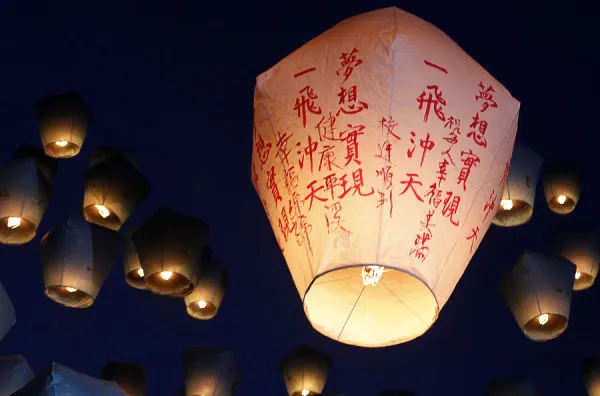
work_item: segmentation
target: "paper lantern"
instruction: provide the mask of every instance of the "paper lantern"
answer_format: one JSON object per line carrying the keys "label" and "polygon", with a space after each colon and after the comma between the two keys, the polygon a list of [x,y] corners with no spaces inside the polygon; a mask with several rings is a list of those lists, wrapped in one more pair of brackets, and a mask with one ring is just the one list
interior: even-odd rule
{"label": "paper lantern", "polygon": [[58,303],[73,308],[87,308],[92,305],[98,294],[112,267],[116,252],[119,248],[119,235],[113,231],[88,223],[81,215],[73,214],[52,229],[43,237],[41,245],[44,274],[45,292],[48,297]]}
{"label": "paper lantern", "polygon": [[44,97],[39,100],[35,106],[35,110],[41,138],[45,154],[54,158],[69,158],[78,154],[82,148],[90,121],[90,112],[88,107],[76,92],[68,92],[62,94]]}
{"label": "paper lantern", "polygon": [[493,221],[493,224],[506,227],[519,226],[529,221],[533,213],[535,197],[536,187],[543,160],[533,151],[515,143],[509,171],[499,208]]}
{"label": "paper lantern", "polygon": [[139,170],[139,159],[136,150],[129,148],[120,147],[112,146],[102,146],[94,150],[90,160],[89,167],[91,168],[101,163],[109,160],[116,157],[122,157],[128,160],[133,166]]}
{"label": "paper lantern", "polygon": [[254,101],[254,139],[252,178],[301,297],[307,317],[315,329],[338,342],[367,347],[382,347],[410,341],[428,330],[447,301],[495,216],[508,168],[517,127],[519,102],[501,85],[440,30],[426,22],[397,8],[388,8],[349,18],[305,45],[258,77]]}
{"label": "paper lantern", "polygon": [[233,391],[240,381],[240,375],[238,366],[233,354],[229,349],[221,347],[200,346],[187,349],[184,356],[185,382],[186,396],[229,396],[233,395]]}
{"label": "paper lantern", "polygon": [[589,357],[583,360],[581,368],[586,389],[589,396],[600,396],[600,358],[596,357]]}
{"label": "paper lantern", "polygon": [[565,258],[572,262],[577,268],[575,273],[574,290],[583,290],[587,289],[593,285],[597,276],[600,265],[600,235],[597,229],[590,227],[583,226],[575,227],[562,227],[556,231],[552,245],[556,254]]}
{"label": "paper lantern", "polygon": [[20,145],[13,154],[13,160],[23,159],[27,159],[31,158],[35,160],[39,170],[45,178],[48,183],[52,183],[53,179],[58,167],[58,162],[56,159],[46,156],[43,150],[39,148],[28,145]]}
{"label": "paper lantern", "polygon": [[[118,155],[114,152],[102,153],[108,149],[104,148],[101,152],[96,154],[96,158],[92,161],[93,165],[85,174],[85,189],[83,203],[83,212],[86,219],[90,222],[114,230],[119,230],[121,226],[148,195],[151,191],[150,184],[133,163],[123,155]],[[102,158],[103,155],[106,159],[98,163],[98,158]]]}
{"label": "paper lantern", "polygon": [[582,168],[580,164],[573,162],[553,162],[546,165],[542,173],[542,178],[546,200],[549,207],[554,213],[561,214],[569,214],[574,210],[579,200],[581,189]]}
{"label": "paper lantern", "polygon": [[84,396],[128,396],[115,382],[100,380],[73,370],[57,363],[53,362],[51,368],[36,377],[24,387],[11,396],[46,396],[50,395],[57,396],[86,395]]}
{"label": "paper lantern", "polygon": [[309,347],[303,345],[295,349],[281,360],[279,365],[287,390],[289,396],[309,396],[318,395],[322,392],[326,382],[329,370],[332,365],[332,361],[328,356]]}
{"label": "paper lantern", "polygon": [[147,392],[147,379],[145,371],[140,365],[121,362],[109,362],[102,368],[102,379],[109,381],[113,381],[117,383],[128,396],[145,396]]}
{"label": "paper lantern", "polygon": [[136,248],[129,234],[124,240],[124,251],[123,260],[126,282],[131,286],[137,289],[143,290],[147,289],[145,278],[145,274],[140,261]]}
{"label": "paper lantern", "polygon": [[55,169],[54,161],[43,161],[38,158],[39,154],[32,148],[23,147],[18,149],[10,162],[2,164],[0,182],[0,243],[15,245],[29,243],[34,237],[50,200],[51,190],[50,182]]}
{"label": "paper lantern", "polygon": [[484,396],[540,396],[534,382],[530,377],[522,376],[513,377],[492,381],[488,384],[484,392]]}
{"label": "paper lantern", "polygon": [[12,356],[0,357],[0,395],[11,395],[23,387],[34,378],[34,374],[25,358],[20,355],[14,355]]}
{"label": "paper lantern", "polygon": [[566,330],[568,324],[572,292],[575,275],[575,266],[566,259],[553,256],[548,256],[526,251],[500,281],[500,292],[520,328],[528,338],[534,341],[546,341],[556,338]]}
{"label": "paper lantern", "polygon": [[132,238],[140,260],[148,289],[155,293],[175,297],[183,297],[191,293],[201,274],[200,265],[204,244],[208,236],[208,227],[202,220],[184,215],[166,208],[161,208],[151,217],[147,220],[133,233]]}
{"label": "paper lantern", "polygon": [[0,283],[0,339],[1,341],[4,337],[14,325],[16,322],[15,314],[15,310],[9,297],[1,282]]}
{"label": "paper lantern", "polygon": [[379,396],[414,396],[414,393],[409,391],[403,391],[389,390],[385,390],[380,392]]}
{"label": "paper lantern", "polygon": [[223,300],[227,287],[227,276],[225,268],[217,260],[212,260],[207,263],[198,283],[195,286],[191,294],[185,296],[184,300],[186,307],[187,313],[194,318],[206,320],[215,317]]}

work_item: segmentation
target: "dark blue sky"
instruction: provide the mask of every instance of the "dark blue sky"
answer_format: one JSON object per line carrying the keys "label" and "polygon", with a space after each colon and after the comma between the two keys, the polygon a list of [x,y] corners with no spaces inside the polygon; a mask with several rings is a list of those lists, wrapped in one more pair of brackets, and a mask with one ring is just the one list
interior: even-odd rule
{"label": "dark blue sky", "polygon": [[[546,252],[553,227],[568,222],[598,221],[596,159],[594,115],[598,112],[597,24],[592,12],[568,2],[556,9],[539,1],[470,2],[416,1],[329,1],[315,9],[305,2],[215,2],[209,6],[200,1],[101,2],[95,9],[82,2],[32,2],[0,5],[0,71],[1,157],[7,160],[19,143],[40,144],[32,106],[40,96],[76,88],[94,111],[94,119],[81,155],[62,161],[54,184],[55,194],[35,241],[22,247],[0,246],[0,278],[17,308],[17,324],[0,343],[0,354],[23,353],[36,372],[55,361],[97,377],[106,359],[142,362],[150,376],[150,396],[173,396],[183,385],[182,354],[186,347],[202,344],[229,344],[243,366],[244,381],[238,392],[239,396],[286,394],[276,365],[280,357],[302,342],[328,353],[335,361],[327,386],[341,388],[354,396],[370,396],[384,388],[410,388],[418,395],[480,395],[487,380],[513,374],[532,374],[547,396],[584,395],[579,368],[582,357],[600,353],[599,284],[587,291],[574,293],[569,328],[558,340],[537,344],[525,338],[495,291],[498,278],[526,247]],[[581,202],[568,217],[551,214],[544,202],[540,185],[532,222],[518,228],[504,229],[492,226],[436,324],[421,339],[386,349],[363,349],[339,344],[315,332],[304,316],[300,300],[261,205],[250,183],[253,78],[307,41],[346,17],[392,4],[438,25],[522,102],[517,140],[547,159],[566,158],[581,161],[586,171]],[[101,144],[138,148],[143,169],[155,189],[129,223],[136,226],[162,204],[205,220],[211,225],[210,247],[229,269],[230,290],[216,319],[205,322],[188,317],[182,300],[156,296],[127,287],[119,259],[92,308],[83,310],[64,308],[44,296],[38,239],[67,213],[81,209],[83,173],[93,149]]]}

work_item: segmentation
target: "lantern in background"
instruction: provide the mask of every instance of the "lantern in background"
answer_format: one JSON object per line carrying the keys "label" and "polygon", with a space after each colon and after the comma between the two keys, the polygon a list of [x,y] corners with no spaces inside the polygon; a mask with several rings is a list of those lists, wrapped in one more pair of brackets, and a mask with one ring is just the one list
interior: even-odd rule
{"label": "lantern in background", "polygon": [[14,153],[12,161],[2,164],[0,179],[0,243],[17,245],[29,242],[33,239],[49,202],[51,193],[51,181],[56,168],[56,161],[51,159],[46,160],[39,157],[44,155],[40,150],[27,146],[22,146]]}
{"label": "lantern in background", "polygon": [[600,265],[600,235],[596,229],[589,227],[565,227],[556,231],[552,245],[556,254],[569,260],[577,267],[574,280],[573,290],[583,290],[587,289],[593,285],[597,276]]}
{"label": "lantern in background", "polygon": [[253,183],[260,197],[304,305],[305,314],[315,329],[338,342],[367,347],[382,347],[409,341],[425,333],[437,318],[488,229],[499,205],[517,128],[519,104],[508,91],[440,30],[415,16],[393,7],[352,17],[313,40],[258,77],[254,101],[254,144],[252,170]]}
{"label": "lantern in background", "polygon": [[534,341],[546,341],[556,338],[566,330],[568,323],[573,285],[575,277],[575,266],[564,258],[542,255],[526,251],[504,276],[500,283],[500,293],[511,311],[520,328],[528,338]]}
{"label": "lantern in background", "polygon": [[85,189],[83,203],[83,212],[86,219],[90,222],[114,230],[119,230],[121,226],[148,195],[151,191],[150,184],[138,169],[134,162],[124,154],[118,154],[116,148],[104,148],[98,150],[91,163],[92,165],[85,174]]}
{"label": "lantern in background", "polygon": [[187,313],[194,318],[207,320],[213,318],[217,313],[227,289],[227,274],[225,269],[217,260],[210,260],[205,266],[199,281],[195,286],[191,294],[185,296],[184,300],[186,307]]}
{"label": "lantern in background", "polygon": [[403,391],[389,390],[385,390],[380,392],[379,396],[414,396],[414,393],[409,391]]}
{"label": "lantern in background", "polygon": [[524,147],[517,143],[515,143],[509,171],[498,210],[492,224],[506,227],[519,226],[529,221],[533,213],[536,188],[540,170],[543,161],[541,157],[531,150]]}
{"label": "lantern in background", "polygon": [[0,340],[2,340],[9,330],[13,327],[16,322],[14,306],[13,306],[9,297],[1,282],[0,283]]}
{"label": "lantern in background", "polygon": [[145,371],[140,365],[121,362],[109,362],[102,368],[102,378],[107,381],[113,381],[117,383],[128,396],[145,396],[147,392],[147,379]]}
{"label": "lantern in background", "polygon": [[132,231],[129,231],[124,239],[124,251],[123,260],[126,282],[131,286],[137,289],[146,290],[145,274],[143,269],[136,249],[131,237]]}
{"label": "lantern in background", "polygon": [[68,92],[62,94],[44,97],[39,100],[35,106],[35,110],[41,138],[45,154],[54,158],[69,158],[77,155],[80,151],[85,139],[90,119],[90,112],[87,106],[76,92]]}
{"label": "lantern in background", "polygon": [[11,395],[20,389],[28,383],[34,378],[34,374],[25,358],[20,355],[14,355],[12,356],[0,357],[0,395]]}
{"label": "lantern in background", "polygon": [[240,381],[240,375],[238,366],[232,352],[228,348],[219,347],[201,346],[187,349],[184,356],[185,384],[186,396],[232,396],[234,389]]}
{"label": "lantern in background", "polygon": [[489,382],[484,392],[484,396],[540,396],[537,390],[534,382],[532,378],[524,376],[520,376],[518,377],[513,377],[492,381]]}
{"label": "lantern in background", "polygon": [[74,395],[97,396],[128,396],[115,382],[101,380],[75,371],[57,363],[53,362],[51,368],[39,375],[31,381],[24,387],[11,396],[45,396],[50,395],[61,396]]}
{"label": "lantern in background", "polygon": [[583,360],[581,368],[583,376],[586,389],[589,396],[600,396],[600,358],[596,357],[590,357]]}
{"label": "lantern in background", "polygon": [[148,289],[155,293],[175,297],[182,297],[191,293],[200,276],[201,271],[198,263],[201,263],[203,248],[209,232],[208,227],[202,220],[181,214],[166,208],[161,208],[148,219],[133,233],[132,238],[140,260]]}
{"label": "lantern in background", "polygon": [[282,358],[279,365],[287,390],[289,396],[308,396],[319,395],[323,391],[332,362],[328,356],[309,347],[303,345],[295,349],[290,353]]}
{"label": "lantern in background", "polygon": [[75,308],[87,308],[92,305],[98,294],[112,267],[119,243],[118,234],[107,229],[86,222],[84,218],[76,214],[70,216],[52,229],[42,238],[41,245],[44,274],[45,292],[49,298],[65,306]]}
{"label": "lantern in background", "polygon": [[560,214],[569,214],[574,210],[579,200],[581,189],[582,169],[580,164],[573,162],[553,162],[546,165],[542,173],[542,178],[546,200],[550,209],[555,213]]}

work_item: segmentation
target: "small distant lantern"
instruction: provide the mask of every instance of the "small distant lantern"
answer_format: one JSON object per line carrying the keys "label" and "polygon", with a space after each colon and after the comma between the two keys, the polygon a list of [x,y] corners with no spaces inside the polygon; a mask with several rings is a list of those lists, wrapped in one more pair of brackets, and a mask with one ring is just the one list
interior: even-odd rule
{"label": "small distant lantern", "polygon": [[600,357],[589,357],[584,359],[582,363],[581,368],[586,389],[589,396],[600,396]]}
{"label": "small distant lantern", "polygon": [[132,238],[140,260],[148,289],[153,292],[158,294],[175,297],[183,297],[191,293],[201,274],[200,266],[204,245],[209,233],[208,227],[202,220],[181,214],[166,208],[161,208],[148,219],[133,233]]}
{"label": "small distant lantern", "polygon": [[380,392],[379,396],[414,396],[414,393],[409,391],[388,390],[387,390],[384,390]]}
{"label": "small distant lantern", "polygon": [[11,161],[2,165],[0,181],[0,243],[15,245],[29,243],[35,236],[38,228],[49,202],[51,194],[51,181],[56,167],[55,160],[44,160],[39,158],[42,153],[31,147],[21,147],[15,153]]}
{"label": "small distant lantern", "polygon": [[577,268],[575,273],[574,290],[583,290],[587,289],[593,285],[598,274],[600,266],[600,233],[596,229],[584,226],[578,227],[564,227],[556,231],[552,245],[556,254],[565,258],[572,262]]}
{"label": "small distant lantern", "polygon": [[541,157],[531,150],[517,143],[515,143],[509,171],[503,190],[502,197],[493,224],[505,227],[519,226],[529,221],[533,213],[536,189],[540,171],[543,161]]}
{"label": "small distant lantern", "polygon": [[89,168],[85,175],[85,189],[83,203],[83,212],[86,219],[90,222],[114,230],[119,230],[122,225],[147,196],[151,190],[150,184],[138,169],[136,164],[125,153],[119,154],[116,148],[105,148],[98,149],[92,162],[93,166]]}
{"label": "small distant lantern", "polygon": [[284,379],[287,390],[289,396],[312,396],[321,394],[325,385],[332,362],[328,356],[307,346],[303,345],[295,349],[280,360],[279,367]]}
{"label": "small distant lantern", "polygon": [[124,239],[124,244],[123,242],[124,250],[123,260],[126,282],[131,286],[140,290],[147,290],[144,271],[141,264],[137,251],[131,237],[131,231]]}
{"label": "small distant lantern", "polygon": [[15,316],[15,312],[14,307],[8,295],[1,282],[0,283],[0,339],[1,341],[4,337],[14,325],[16,321]]}
{"label": "small distant lantern", "polygon": [[194,318],[199,319],[207,320],[216,316],[227,289],[227,274],[225,269],[220,262],[211,259],[204,267],[199,281],[195,286],[191,294],[185,296],[184,300],[186,307],[187,313]]}
{"label": "small distant lantern", "polygon": [[123,390],[129,396],[145,396],[147,392],[147,377],[144,369],[140,365],[136,364],[120,362],[109,362],[102,368],[102,378],[107,381],[115,381]]}
{"label": "small distant lantern", "polygon": [[525,376],[517,376],[508,378],[491,381],[488,384],[484,392],[484,396],[540,396],[536,387],[535,383],[532,378]]}
{"label": "small distant lantern", "polygon": [[221,347],[200,346],[190,348],[185,352],[184,357],[185,382],[186,396],[232,396],[234,390],[240,381],[240,374],[238,365],[233,354],[229,349]]}
{"label": "small distant lantern", "polygon": [[82,148],[90,121],[90,110],[81,98],[76,92],[68,92],[62,94],[44,97],[39,100],[35,106],[36,115],[45,154],[54,158],[69,158],[78,154]]}
{"label": "small distant lantern", "polygon": [[556,338],[566,330],[569,318],[572,290],[575,277],[575,266],[566,259],[559,257],[542,255],[526,251],[505,275],[499,285],[501,295],[511,311],[520,328],[528,338],[534,341],[546,341]]}
{"label": "small distant lantern", "polygon": [[554,213],[561,214],[569,214],[574,210],[579,200],[581,191],[582,168],[580,164],[575,162],[553,162],[547,164],[542,173],[542,178],[546,200],[549,207]]}
{"label": "small distant lantern", "polygon": [[11,395],[23,387],[34,378],[34,374],[27,361],[22,355],[14,355],[12,356],[0,357],[0,395]]}
{"label": "small distant lantern", "polygon": [[119,244],[118,234],[107,229],[89,223],[79,215],[71,215],[48,232],[43,238],[41,243],[44,272],[45,293],[52,300],[68,307],[77,308],[87,308],[92,305],[109,273]]}

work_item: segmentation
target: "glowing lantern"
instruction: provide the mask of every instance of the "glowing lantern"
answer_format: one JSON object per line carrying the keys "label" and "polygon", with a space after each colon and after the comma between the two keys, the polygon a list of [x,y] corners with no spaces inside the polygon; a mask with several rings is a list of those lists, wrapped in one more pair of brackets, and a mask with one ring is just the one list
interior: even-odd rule
{"label": "glowing lantern", "polygon": [[132,396],[145,396],[147,392],[147,379],[145,371],[142,367],[136,364],[117,362],[109,362],[102,368],[102,378],[107,381],[114,381],[120,386],[127,395]]}
{"label": "glowing lantern", "polygon": [[186,351],[184,356],[185,386],[187,396],[231,396],[233,391],[240,381],[240,375],[238,366],[232,352],[226,348],[202,346],[190,348]]}
{"label": "glowing lantern", "polygon": [[555,213],[560,214],[567,214],[572,212],[575,208],[579,200],[581,189],[582,168],[580,164],[573,162],[554,162],[546,165],[542,173],[542,178],[546,200],[550,209]]}
{"label": "glowing lantern", "polygon": [[318,395],[322,392],[326,382],[329,370],[332,365],[331,359],[326,355],[306,346],[300,346],[284,357],[280,362],[279,367],[285,382],[287,390],[289,396],[309,396]]}
{"label": "glowing lantern", "polygon": [[304,305],[305,314],[315,329],[338,342],[367,347],[381,347],[409,341],[425,333],[437,318],[488,229],[498,207],[517,128],[519,102],[445,34],[427,22],[396,8],[387,8],[350,18],[313,40],[258,77],[254,101],[254,141],[252,178]]}
{"label": "glowing lantern", "polygon": [[492,381],[489,382],[484,392],[484,396],[539,396],[539,395],[534,382],[530,377],[524,376],[518,376]]}
{"label": "glowing lantern", "polygon": [[36,103],[35,108],[36,115],[45,154],[54,158],[68,158],[77,155],[80,151],[85,139],[90,119],[90,112],[87,106],[76,92],[69,92],[57,95],[49,96],[42,98]]}
{"label": "glowing lantern", "polygon": [[0,395],[11,395],[20,389],[28,383],[34,378],[34,374],[25,358],[20,355],[14,355],[12,356],[0,357]]}
{"label": "glowing lantern", "polygon": [[217,313],[225,294],[227,287],[227,276],[225,268],[217,260],[211,260],[205,266],[199,281],[195,286],[193,292],[184,298],[187,312],[192,317],[205,320],[213,318]]}
{"label": "glowing lantern", "polygon": [[166,208],[160,208],[152,217],[147,220],[133,233],[132,238],[140,260],[148,289],[155,293],[175,297],[182,297],[191,293],[200,276],[200,268],[198,264],[201,260],[205,241],[208,236],[208,226],[201,220],[178,213]]}
{"label": "glowing lantern", "polygon": [[51,159],[45,160],[39,157],[45,157],[41,151],[37,152],[33,147],[23,146],[16,151],[11,161],[2,165],[2,177],[0,177],[0,243],[16,245],[29,242],[35,237],[37,229],[40,223],[50,199],[51,191],[50,182],[56,168],[56,161]]}
{"label": "glowing lantern", "polygon": [[1,341],[8,332],[14,325],[16,323],[14,306],[13,306],[9,297],[1,282],[0,283],[0,339]]}
{"label": "glowing lantern", "polygon": [[552,246],[554,247],[555,253],[569,260],[577,267],[575,275],[574,290],[583,290],[587,289],[593,285],[597,276],[600,265],[600,234],[594,229],[587,227],[565,227],[556,231]]}
{"label": "glowing lantern", "polygon": [[45,293],[52,300],[68,307],[77,308],[87,308],[92,305],[98,294],[112,267],[114,258],[118,248],[118,234],[114,232],[87,222],[79,215],[72,215],[49,231],[43,238],[41,243],[44,272]]}
{"label": "glowing lantern", "polygon": [[119,155],[116,148],[104,148],[97,150],[96,156],[92,160],[90,169],[85,174],[85,189],[83,203],[83,212],[86,219],[95,224],[114,230],[119,230],[121,226],[141,203],[151,191],[150,185],[132,161],[125,154]]}
{"label": "glowing lantern", "polygon": [[498,210],[492,224],[506,227],[517,226],[521,225],[529,221],[533,213],[537,181],[543,160],[534,152],[516,143],[514,149],[510,165],[510,168]]}
{"label": "glowing lantern", "polygon": [[594,357],[590,357],[583,360],[581,368],[586,389],[587,389],[588,396],[600,396],[600,358]]}
{"label": "glowing lantern", "polygon": [[131,286],[137,289],[146,290],[145,274],[140,261],[137,251],[129,233],[124,240],[124,251],[123,260],[126,282]]}
{"label": "glowing lantern", "polygon": [[526,251],[505,275],[500,283],[500,292],[520,328],[528,338],[534,341],[546,341],[556,338],[566,330],[568,324],[572,292],[575,275],[575,266],[566,259],[552,256],[546,256]]}

